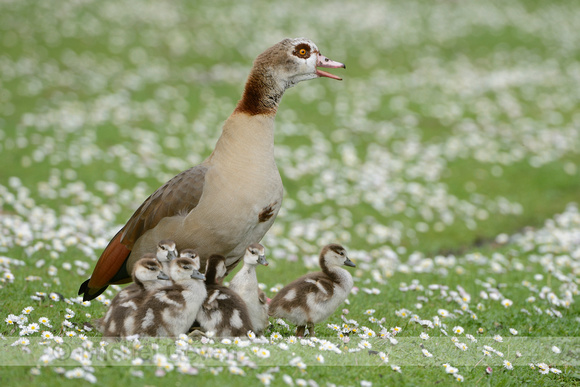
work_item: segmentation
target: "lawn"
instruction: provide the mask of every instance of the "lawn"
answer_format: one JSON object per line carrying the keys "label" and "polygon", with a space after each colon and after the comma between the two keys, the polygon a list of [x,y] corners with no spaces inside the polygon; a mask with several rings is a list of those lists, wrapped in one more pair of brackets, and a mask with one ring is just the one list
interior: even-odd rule
{"label": "lawn", "polygon": [[[573,1],[470,1],[266,2],[193,2],[120,0],[40,2],[27,0],[0,3],[0,306],[0,378],[5,384],[64,385],[85,381],[109,385],[199,384],[346,385],[446,385],[458,383],[489,385],[580,385],[580,308],[578,304],[580,273],[580,210],[580,134],[580,4]],[[281,39],[302,36],[312,39],[327,57],[347,64],[347,70],[332,70],[345,80],[316,79],[286,91],[276,118],[276,158],[285,186],[284,203],[273,227],[263,240],[270,266],[258,269],[258,278],[269,297],[291,280],[317,268],[316,255],[327,242],[343,243],[354,262],[355,288],[346,303],[317,328],[317,337],[295,338],[294,327],[273,319],[264,337],[244,337],[225,342],[218,338],[132,341],[105,345],[88,323],[103,315],[119,287],[111,288],[99,299],[85,304],[75,295],[111,237],[150,193],[177,173],[200,162],[211,153],[222,124],[234,108],[255,56]]]}

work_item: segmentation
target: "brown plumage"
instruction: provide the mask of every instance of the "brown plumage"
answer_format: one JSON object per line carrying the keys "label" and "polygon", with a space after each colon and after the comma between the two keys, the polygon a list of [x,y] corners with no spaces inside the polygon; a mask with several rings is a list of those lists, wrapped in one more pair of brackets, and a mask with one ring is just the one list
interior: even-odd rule
{"label": "brown plumage", "polygon": [[[285,90],[301,81],[320,77],[339,78],[316,67],[344,68],[342,63],[331,61],[320,54],[315,44],[307,39],[285,39],[258,56],[251,71],[242,97],[233,113],[224,124],[222,133],[211,155],[199,165],[177,175],[152,194],[139,208],[111,241],[99,259],[91,277],[80,286],[79,292],[85,300],[93,299],[103,292],[109,284],[130,282],[129,274],[137,258],[148,252],[154,252],[159,240],[168,239],[175,241],[178,250],[195,249],[201,258],[203,268],[206,259],[213,253],[225,256],[228,271],[236,266],[248,245],[259,242],[272,225],[280,209],[283,193],[283,185],[274,159],[274,120],[279,102]],[[308,50],[308,56],[301,54],[302,50]]]}
{"label": "brown plumage", "polygon": [[187,332],[189,328],[194,321],[200,306],[206,297],[206,292],[203,274],[199,273],[199,257],[194,259],[183,257],[179,257],[170,262],[170,275],[174,284],[171,286],[158,289],[154,292],[150,292],[140,307],[127,318],[126,324],[128,333],[152,337],[176,337]]}
{"label": "brown plumage", "polygon": [[297,336],[303,336],[307,326],[310,334],[314,336],[314,325],[328,318],[347,297],[353,285],[353,279],[349,272],[343,269],[343,265],[354,267],[354,263],[348,258],[346,251],[343,247],[337,244],[329,244],[322,249],[319,258],[319,265],[323,271],[307,274],[297,279],[281,289],[271,301],[269,305],[269,314],[274,317],[287,319],[297,325]]}
{"label": "brown plumage", "polygon": [[162,282],[158,278],[162,270],[162,266],[157,260],[155,254],[145,254],[135,265],[133,276],[134,283],[121,290],[112,300],[104,317],[95,321],[97,329],[106,337],[125,337],[127,334],[125,323],[127,316],[138,309],[147,295],[149,291],[158,289],[164,286]]}
{"label": "brown plumage", "polygon": [[253,329],[246,305],[243,299],[233,291],[220,284],[220,282],[226,274],[225,257],[218,255],[212,255],[208,261],[206,275],[206,280],[207,296],[202,306],[199,310],[196,319],[202,328],[207,332],[213,332],[219,337],[241,337],[246,335],[249,331]]}

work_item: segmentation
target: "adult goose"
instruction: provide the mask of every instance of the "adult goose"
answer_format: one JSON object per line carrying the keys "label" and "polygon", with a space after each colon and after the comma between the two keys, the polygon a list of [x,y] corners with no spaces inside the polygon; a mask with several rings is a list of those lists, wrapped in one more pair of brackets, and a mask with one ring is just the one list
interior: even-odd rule
{"label": "adult goose", "polygon": [[272,225],[281,205],[283,190],[282,182],[274,159],[274,119],[284,91],[302,81],[323,77],[342,79],[318,68],[345,68],[344,64],[325,58],[313,42],[304,38],[282,40],[257,57],[247,80],[243,94],[234,111],[224,124],[221,135],[211,155],[199,165],[180,173],[155,191],[135,212],[125,225],[111,240],[99,259],[90,278],[81,285],[79,291],[85,301],[98,297],[110,284],[121,284],[131,281],[130,273],[137,259],[147,252],[154,252],[159,241],[166,239],[175,241],[177,249],[195,249],[202,260],[202,271],[208,257],[212,254],[225,256],[228,273],[241,260],[248,245],[259,242]]}

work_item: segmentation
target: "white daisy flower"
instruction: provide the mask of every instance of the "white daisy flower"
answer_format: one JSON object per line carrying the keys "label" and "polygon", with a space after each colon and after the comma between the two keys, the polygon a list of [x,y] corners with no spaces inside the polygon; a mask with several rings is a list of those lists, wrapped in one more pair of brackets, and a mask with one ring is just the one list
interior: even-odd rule
{"label": "white daisy flower", "polygon": [[507,370],[512,370],[513,368],[513,367],[512,363],[507,360],[504,360],[503,363],[504,368],[509,369]]}

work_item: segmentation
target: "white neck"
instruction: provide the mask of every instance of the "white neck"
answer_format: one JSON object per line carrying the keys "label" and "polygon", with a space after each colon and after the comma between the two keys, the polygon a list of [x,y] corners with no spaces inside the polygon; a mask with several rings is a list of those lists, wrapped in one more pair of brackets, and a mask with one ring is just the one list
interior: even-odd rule
{"label": "white neck", "polygon": [[222,133],[210,158],[214,162],[226,162],[232,166],[238,165],[246,168],[251,165],[269,165],[270,162],[274,162],[274,116],[260,115],[251,116],[244,113],[233,113],[224,124]]}

